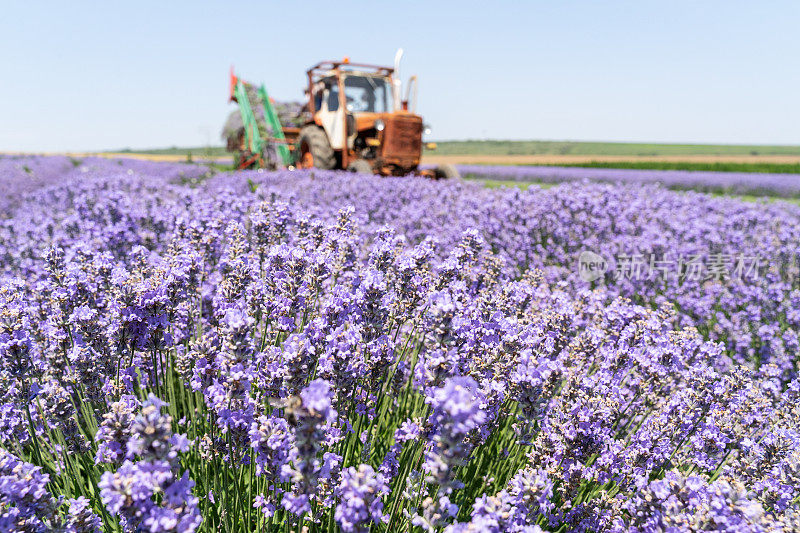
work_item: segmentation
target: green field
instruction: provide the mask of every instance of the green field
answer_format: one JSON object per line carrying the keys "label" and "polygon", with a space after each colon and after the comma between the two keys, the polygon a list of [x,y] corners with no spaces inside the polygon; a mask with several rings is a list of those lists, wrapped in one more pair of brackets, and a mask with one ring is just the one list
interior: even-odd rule
{"label": "green field", "polygon": [[448,141],[437,142],[436,155],[593,155],[616,156],[669,156],[692,155],[777,155],[800,156],[800,146],[760,145],[716,145],[694,144],[655,144],[633,143],[599,142],[551,141],[472,140]]}
{"label": "green field", "polygon": [[188,156],[190,153],[192,156],[215,157],[223,157],[232,155],[222,146],[192,147],[177,147],[173,146],[168,148],[136,149],[125,148],[117,150],[108,150],[109,153],[151,154],[158,155],[177,155]]}

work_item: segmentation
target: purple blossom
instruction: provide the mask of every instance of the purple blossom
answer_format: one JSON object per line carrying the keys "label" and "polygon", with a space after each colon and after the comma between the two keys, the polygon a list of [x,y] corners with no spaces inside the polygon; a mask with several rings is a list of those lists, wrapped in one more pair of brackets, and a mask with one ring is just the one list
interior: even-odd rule
{"label": "purple blossom", "polygon": [[46,487],[50,479],[49,475],[43,473],[41,468],[25,462],[0,449],[0,505],[4,511],[0,515],[0,531],[21,531],[42,532],[51,531],[58,523],[56,513],[61,501],[56,499],[48,492]]}
{"label": "purple blossom", "polygon": [[[131,463],[127,459],[115,473],[109,472],[104,473],[99,484],[103,503],[112,515],[120,517],[122,525],[129,531],[136,531],[142,529],[159,532],[175,532],[194,531],[200,524],[201,520],[197,506],[198,500],[190,492],[194,484],[188,477],[188,471],[181,477],[175,477],[172,465],[164,461]],[[163,500],[160,505],[155,501],[155,497],[163,493]]]}
{"label": "purple blossom", "polygon": [[431,404],[433,411],[431,419],[431,424],[438,429],[439,434],[446,438],[454,440],[462,438],[481,425],[486,419],[486,414],[481,408],[481,399],[479,395],[477,383],[471,378],[467,377],[455,377],[446,379],[444,386],[433,390],[427,400]]}
{"label": "purple blossom", "polygon": [[66,533],[101,533],[101,529],[102,521],[98,515],[93,512],[90,505],[90,501],[84,497],[80,497],[76,499],[68,500],[69,505],[68,518],[66,529]]}
{"label": "purple blossom", "polygon": [[388,517],[383,514],[383,504],[382,497],[388,493],[388,487],[381,474],[377,473],[368,465],[361,464],[358,468],[352,467],[345,469],[342,473],[340,482],[336,492],[340,502],[336,508],[335,515],[336,522],[344,532],[354,532],[369,531],[371,523],[378,524],[388,521]]}
{"label": "purple blossom", "polygon": [[332,406],[332,393],[330,383],[321,379],[316,379],[300,392],[300,396],[304,407],[309,410],[312,414],[321,416],[326,421],[333,421],[337,415]]}

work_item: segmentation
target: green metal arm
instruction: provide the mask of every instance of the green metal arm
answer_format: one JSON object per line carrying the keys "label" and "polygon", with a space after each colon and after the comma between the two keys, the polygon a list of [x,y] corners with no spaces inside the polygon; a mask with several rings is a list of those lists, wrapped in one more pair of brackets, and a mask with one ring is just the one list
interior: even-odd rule
{"label": "green metal arm", "polygon": [[273,106],[269,98],[265,87],[262,85],[259,89],[259,95],[265,108],[265,118],[272,130],[272,135],[277,141],[277,151],[280,156],[284,166],[288,166],[293,163],[292,157],[288,147],[286,144],[282,126]]}
{"label": "green metal arm", "polygon": [[263,85],[258,89],[258,94],[265,111],[264,115],[267,127],[263,132],[268,135],[271,129],[271,137],[265,139],[259,127],[258,119],[254,111],[244,82],[237,79],[233,93],[239,106],[245,134],[246,145],[252,154],[258,154],[261,158],[265,144],[272,143],[276,145],[276,150],[284,167],[293,163],[293,159],[285,139],[282,126],[275,110]]}
{"label": "green metal arm", "polygon": [[253,154],[262,154],[264,144],[264,140],[260,134],[256,117],[253,111],[243,81],[237,80],[234,90],[234,94],[240,110],[245,134],[246,145]]}

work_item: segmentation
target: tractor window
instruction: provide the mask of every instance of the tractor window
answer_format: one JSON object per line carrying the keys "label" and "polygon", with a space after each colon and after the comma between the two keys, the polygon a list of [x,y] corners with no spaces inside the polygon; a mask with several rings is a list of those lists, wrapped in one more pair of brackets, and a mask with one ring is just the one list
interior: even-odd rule
{"label": "tractor window", "polygon": [[347,110],[350,112],[356,112],[383,113],[391,111],[391,90],[385,78],[366,76],[350,75],[345,78],[345,93],[347,101]]}
{"label": "tractor window", "polygon": [[333,84],[328,87],[328,97],[327,101],[328,105],[328,111],[337,111],[339,107],[339,98],[338,85]]}

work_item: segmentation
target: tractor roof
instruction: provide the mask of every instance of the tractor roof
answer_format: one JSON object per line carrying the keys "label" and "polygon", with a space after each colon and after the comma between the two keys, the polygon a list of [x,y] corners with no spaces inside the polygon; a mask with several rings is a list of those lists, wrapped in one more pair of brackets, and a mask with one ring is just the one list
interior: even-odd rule
{"label": "tractor roof", "polygon": [[357,72],[372,71],[370,73],[389,75],[394,72],[394,68],[390,67],[361,63],[352,63],[346,57],[344,60],[334,61],[322,61],[311,67],[307,72],[310,75],[323,75],[333,70],[348,71],[359,71]]}

